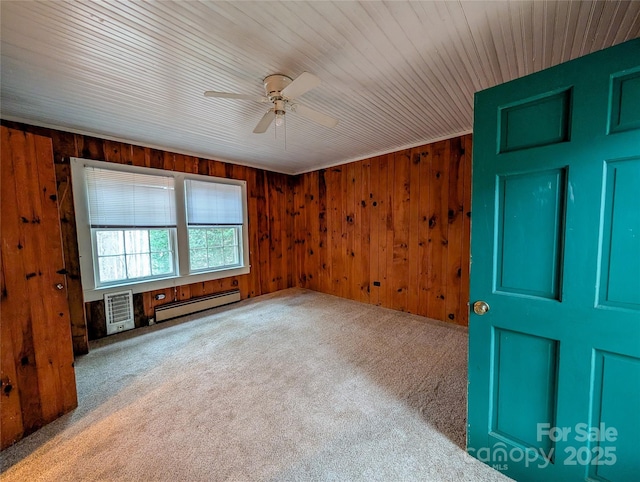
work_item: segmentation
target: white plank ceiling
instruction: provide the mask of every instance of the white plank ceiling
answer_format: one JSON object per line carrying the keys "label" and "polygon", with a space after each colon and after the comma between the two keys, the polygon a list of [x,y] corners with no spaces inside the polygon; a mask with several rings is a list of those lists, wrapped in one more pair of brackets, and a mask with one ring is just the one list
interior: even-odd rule
{"label": "white plank ceiling", "polygon": [[[47,126],[284,172],[298,173],[445,138],[472,130],[474,92],[640,36],[640,1],[404,2],[322,2],[318,1],[274,2],[133,2],[17,2],[1,1],[1,117]],[[339,119],[339,125],[331,130],[288,112],[286,116],[286,145],[283,130],[272,127],[263,135],[251,132],[268,107],[265,103],[203,97],[205,89],[263,95],[262,78],[277,72],[294,78],[306,70],[320,77],[322,84],[298,99],[301,103]]]}

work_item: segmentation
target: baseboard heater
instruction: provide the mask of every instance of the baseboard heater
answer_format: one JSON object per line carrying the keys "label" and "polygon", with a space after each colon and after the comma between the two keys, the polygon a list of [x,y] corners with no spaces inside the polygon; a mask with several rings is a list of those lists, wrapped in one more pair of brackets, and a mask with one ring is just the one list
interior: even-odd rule
{"label": "baseboard heater", "polygon": [[205,310],[235,302],[240,301],[241,298],[239,289],[195,298],[187,300],[170,303],[155,307],[155,321],[158,322],[181,316],[183,316]]}

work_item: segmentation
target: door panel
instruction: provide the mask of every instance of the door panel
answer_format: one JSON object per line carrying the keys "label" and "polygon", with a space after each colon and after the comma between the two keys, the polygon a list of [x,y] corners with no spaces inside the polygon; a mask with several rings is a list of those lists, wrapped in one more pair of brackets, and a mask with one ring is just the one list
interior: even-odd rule
{"label": "door panel", "polygon": [[[474,140],[471,301],[484,300],[490,307],[489,313],[470,315],[468,449],[471,454],[518,480],[629,480],[629,474],[640,473],[638,452],[640,426],[640,258],[640,39],[635,40],[476,94]],[[603,427],[616,430],[616,437],[584,436],[590,429]]]}
{"label": "door panel", "polygon": [[[638,213],[640,202],[638,189],[640,185],[640,158],[619,161],[607,161],[605,165],[604,184],[602,200],[603,223],[600,242],[601,246],[599,258],[600,283],[598,307],[616,307],[640,310],[640,277],[628,277],[627,273],[640,273],[640,217]],[[637,210],[627,208],[636,204]],[[640,98],[638,106],[640,111]]]}
{"label": "door panel", "polygon": [[[564,169],[552,170],[502,176],[498,178],[499,185],[497,223],[497,277],[495,289],[499,291],[552,299],[559,299],[559,282],[561,266],[562,232],[562,223],[564,215]],[[528,273],[526,277],[521,276],[523,272]],[[527,256],[522,255],[523,250],[527,252]]]}
{"label": "door panel", "polygon": [[2,316],[1,323],[1,377],[2,385],[0,415],[2,425],[1,448],[5,447],[76,407],[77,403],[68,303],[65,287],[64,263],[57,205],[56,184],[51,139],[11,129],[0,127],[1,163],[1,191],[2,217],[1,248],[2,288],[0,298]]}
{"label": "door panel", "polygon": [[[500,152],[504,152],[564,142],[569,140],[569,136],[571,101],[571,89],[565,89],[558,91],[554,91],[537,95],[531,98],[500,108],[500,127],[499,136]],[[541,120],[533,126],[529,120],[533,117]]]}
{"label": "door panel", "polygon": [[611,95],[610,132],[617,132],[632,129],[640,128],[640,95],[640,69],[636,69],[631,72],[612,76],[611,83]]}
{"label": "door panel", "polygon": [[[538,440],[535,428],[527,423],[527,419],[521,416],[522,411],[528,413],[539,421],[553,425],[555,420],[556,381],[558,341],[502,329],[495,329],[495,358],[493,376],[495,380],[494,402],[491,427],[495,434],[508,441],[548,453],[550,448],[548,439]],[[519,353],[528,353],[526,360],[520,357]]]}
{"label": "door panel", "polygon": [[[637,412],[640,405],[640,392],[627,382],[630,378],[640,379],[640,359],[599,351],[595,351],[594,356],[592,413],[590,427],[626,427],[621,431],[612,431],[601,437],[591,436],[586,428],[582,432],[582,438],[595,438],[590,444],[603,459],[615,457],[615,464],[590,465],[589,475],[596,480],[634,480],[638,474],[637,458],[640,429],[640,423],[637,417],[627,417],[628,413]],[[575,456],[583,456],[579,452]]]}

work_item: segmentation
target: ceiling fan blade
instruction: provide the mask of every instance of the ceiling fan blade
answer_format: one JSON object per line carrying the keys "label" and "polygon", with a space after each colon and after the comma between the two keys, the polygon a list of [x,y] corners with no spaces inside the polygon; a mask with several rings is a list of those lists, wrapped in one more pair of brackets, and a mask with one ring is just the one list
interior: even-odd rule
{"label": "ceiling fan blade", "polygon": [[269,127],[275,118],[276,114],[275,113],[275,109],[270,109],[262,118],[256,126],[253,131],[253,133],[264,133]]}
{"label": "ceiling fan blade", "polygon": [[333,128],[338,124],[338,120],[332,117],[300,104],[291,104],[291,110],[317,123],[329,128]]}
{"label": "ceiling fan blade", "polygon": [[288,98],[292,99],[301,95],[319,85],[321,81],[318,77],[308,72],[304,72],[294,80],[286,87],[282,91],[282,95]]}
{"label": "ceiling fan blade", "polygon": [[249,100],[261,102],[270,102],[266,97],[252,95],[231,93],[211,91],[206,91],[204,94],[205,97],[209,97],[222,98],[232,99]]}

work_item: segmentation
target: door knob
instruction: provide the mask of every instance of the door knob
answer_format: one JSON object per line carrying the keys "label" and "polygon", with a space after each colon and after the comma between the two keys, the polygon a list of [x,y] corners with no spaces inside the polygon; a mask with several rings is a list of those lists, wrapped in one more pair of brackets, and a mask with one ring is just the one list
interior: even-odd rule
{"label": "door knob", "polygon": [[484,301],[476,301],[473,305],[473,309],[474,313],[481,316],[487,313],[490,309],[489,304]]}
{"label": "door knob", "polygon": [[65,287],[64,286],[62,283],[57,283],[55,286],[56,289],[61,290]]}

